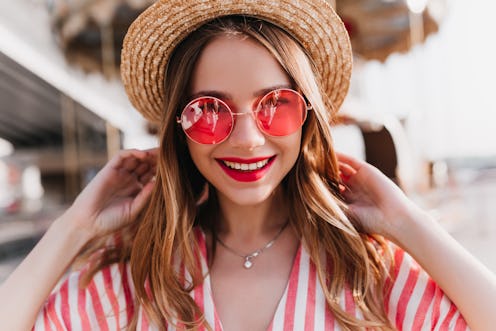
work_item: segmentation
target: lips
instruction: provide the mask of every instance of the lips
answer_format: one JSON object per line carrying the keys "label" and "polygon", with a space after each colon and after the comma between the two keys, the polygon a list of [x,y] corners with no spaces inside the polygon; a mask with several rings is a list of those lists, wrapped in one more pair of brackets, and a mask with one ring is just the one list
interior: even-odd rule
{"label": "lips", "polygon": [[216,159],[216,160],[227,175],[237,181],[244,182],[251,182],[256,181],[262,178],[267,172],[270,168],[274,161],[276,156],[272,156],[268,157],[251,158],[249,159],[235,158],[228,158]]}

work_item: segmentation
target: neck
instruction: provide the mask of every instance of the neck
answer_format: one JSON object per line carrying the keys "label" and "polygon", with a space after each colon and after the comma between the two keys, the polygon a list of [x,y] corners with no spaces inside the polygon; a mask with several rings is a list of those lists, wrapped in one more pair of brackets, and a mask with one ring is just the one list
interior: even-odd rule
{"label": "neck", "polygon": [[220,222],[218,228],[218,235],[224,238],[229,237],[245,242],[259,241],[272,236],[286,223],[288,218],[287,209],[285,205],[285,199],[281,189],[279,187],[271,196],[261,203],[254,205],[238,205],[219,194],[220,215],[221,213]]}

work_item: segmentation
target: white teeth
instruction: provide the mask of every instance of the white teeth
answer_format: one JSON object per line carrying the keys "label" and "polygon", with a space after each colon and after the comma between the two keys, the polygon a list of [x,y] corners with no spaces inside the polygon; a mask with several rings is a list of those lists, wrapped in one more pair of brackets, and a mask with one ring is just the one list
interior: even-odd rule
{"label": "white teeth", "polygon": [[256,162],[254,163],[240,163],[227,161],[223,161],[224,164],[228,167],[232,169],[247,171],[251,171],[259,169],[264,167],[269,161],[269,159],[264,159],[266,160]]}

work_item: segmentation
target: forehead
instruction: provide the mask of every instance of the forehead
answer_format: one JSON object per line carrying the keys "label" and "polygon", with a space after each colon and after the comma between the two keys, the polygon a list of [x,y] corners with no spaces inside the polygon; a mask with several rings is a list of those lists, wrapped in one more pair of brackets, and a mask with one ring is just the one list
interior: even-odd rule
{"label": "forehead", "polygon": [[211,90],[220,91],[236,95],[242,92],[250,93],[271,86],[289,84],[290,80],[287,74],[276,59],[269,50],[253,39],[245,36],[222,35],[214,39],[205,46],[200,55],[194,69],[191,82],[191,92],[194,93],[205,90]]}

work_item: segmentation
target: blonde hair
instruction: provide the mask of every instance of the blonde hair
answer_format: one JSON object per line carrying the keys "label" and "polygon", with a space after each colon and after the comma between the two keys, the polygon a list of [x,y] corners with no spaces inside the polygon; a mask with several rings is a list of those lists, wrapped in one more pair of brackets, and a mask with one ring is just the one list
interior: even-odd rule
{"label": "blonde hair", "polygon": [[[386,241],[382,237],[360,234],[347,214],[347,207],[340,197],[338,167],[333,148],[330,125],[332,112],[325,108],[326,101],[316,80],[315,68],[302,47],[283,30],[267,22],[244,17],[231,16],[213,21],[194,32],[177,47],[166,70],[165,80],[166,106],[163,113],[155,187],[148,204],[136,223],[121,230],[117,244],[104,250],[94,262],[88,277],[104,266],[114,262],[130,260],[131,271],[138,305],[142,306],[150,319],[158,325],[178,321],[184,328],[195,329],[206,323],[203,314],[188,292],[204,281],[199,262],[199,248],[192,229],[196,226],[212,229],[214,225],[213,218],[216,212],[215,194],[211,194],[200,213],[198,203],[207,182],[192,163],[187,149],[184,135],[176,123],[176,115],[185,103],[191,74],[201,50],[215,37],[227,34],[254,39],[266,47],[278,61],[313,107],[309,114],[303,128],[300,157],[282,182],[289,201],[290,222],[307,249],[316,270],[330,310],[344,330],[358,330],[364,328],[392,330],[384,308],[384,293],[392,261]],[[342,309],[339,301],[340,293],[346,289],[350,290],[364,320],[359,320]],[[191,282],[186,282],[173,264],[180,259],[191,276]],[[103,245],[103,238],[90,244],[95,248],[87,250],[87,256]],[[136,315],[128,328],[135,329]]]}

